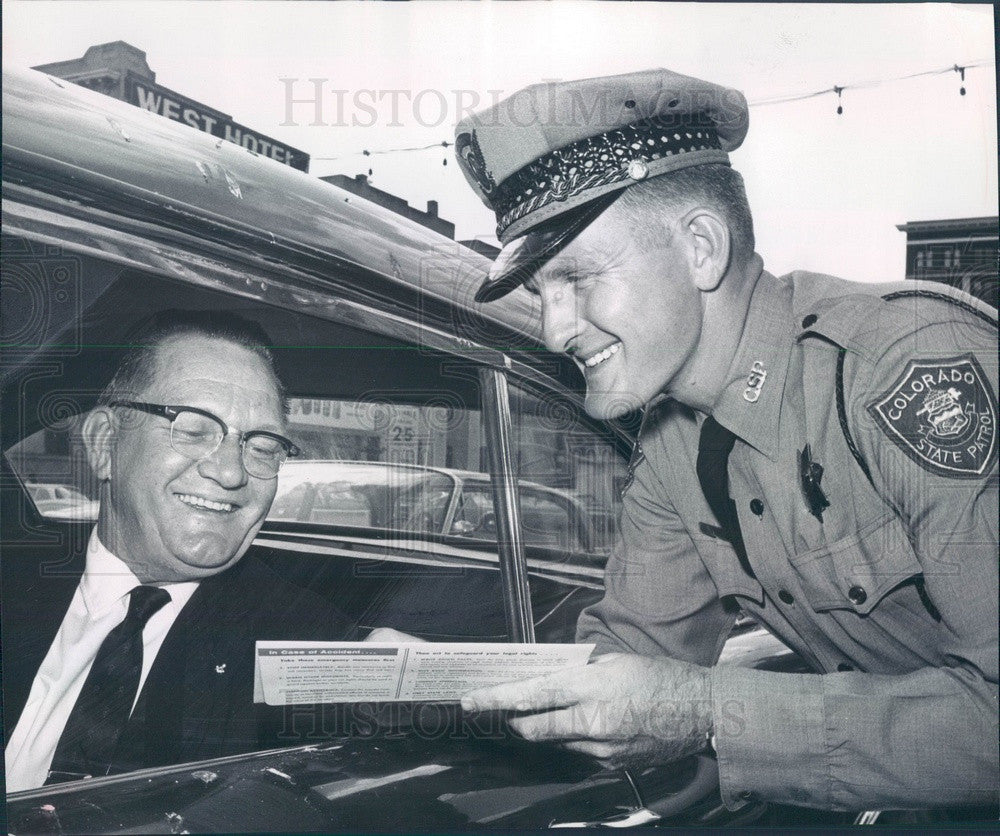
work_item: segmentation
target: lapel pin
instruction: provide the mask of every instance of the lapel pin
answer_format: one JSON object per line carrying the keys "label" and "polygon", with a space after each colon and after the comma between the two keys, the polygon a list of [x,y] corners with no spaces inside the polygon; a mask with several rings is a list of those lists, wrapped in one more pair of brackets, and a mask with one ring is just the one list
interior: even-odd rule
{"label": "lapel pin", "polygon": [[224,674],[226,670],[226,663],[222,663],[215,666],[215,672],[218,674]]}

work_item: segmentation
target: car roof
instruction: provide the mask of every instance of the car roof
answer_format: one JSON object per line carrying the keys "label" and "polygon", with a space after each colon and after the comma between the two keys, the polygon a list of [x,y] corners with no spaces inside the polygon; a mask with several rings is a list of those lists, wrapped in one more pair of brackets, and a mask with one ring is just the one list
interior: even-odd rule
{"label": "car roof", "polygon": [[[311,344],[316,323],[331,320],[433,350],[458,351],[493,366],[517,367],[545,387],[556,378],[565,391],[579,391],[582,379],[570,360],[543,352],[536,300],[524,290],[484,306],[471,301],[491,262],[481,255],[406,218],[295,169],[146,110],[36,71],[3,69],[3,188],[5,259],[36,261],[55,250],[74,260],[73,275],[88,277],[61,303],[59,293],[45,292],[45,315],[24,344],[7,345],[0,383],[6,392],[33,361],[63,352],[68,373],[81,383],[80,407],[85,410],[104,384],[132,325],[164,307],[224,308],[261,322],[277,346]],[[43,396],[44,384],[24,396],[28,422],[17,423],[14,398],[3,398],[3,444],[37,428],[35,398]],[[155,292],[131,293],[135,270],[156,278]],[[300,394],[325,395],[316,372]],[[177,296],[177,282],[189,287]]]}
{"label": "car roof", "polygon": [[3,68],[3,153],[5,198],[10,197],[8,181],[23,182],[21,170],[45,173],[45,190],[71,188],[80,193],[113,195],[129,213],[147,212],[176,226],[197,229],[200,237],[227,236],[264,254],[290,249],[314,258],[351,263],[393,282],[497,322],[540,343],[539,320],[530,294],[522,290],[500,304],[478,305],[472,299],[491,263],[484,256],[411,220],[315,177],[183,124],[38,71]]}

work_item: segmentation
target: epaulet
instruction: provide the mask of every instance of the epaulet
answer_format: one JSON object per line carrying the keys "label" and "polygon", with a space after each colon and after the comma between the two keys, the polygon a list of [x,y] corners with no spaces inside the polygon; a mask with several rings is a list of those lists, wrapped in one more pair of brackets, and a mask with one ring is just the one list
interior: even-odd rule
{"label": "epaulet", "polygon": [[881,297],[883,301],[889,302],[905,299],[930,299],[949,304],[978,318],[994,328],[998,327],[997,311],[989,305],[977,299],[959,291],[949,288],[949,292],[945,292],[943,288],[939,290],[934,290],[922,287],[910,289],[904,289],[889,293]]}
{"label": "epaulet", "polygon": [[931,324],[941,319],[943,306],[950,307],[953,312],[971,316],[995,328],[997,323],[996,309],[960,290],[936,283],[908,281],[858,287],[856,292],[819,300],[813,308],[814,315],[803,320],[803,330],[799,337],[818,336],[855,355],[867,358],[881,356],[886,344],[896,336],[902,337],[916,326]]}
{"label": "epaulet", "polygon": [[[950,292],[924,287],[896,289],[879,297],[884,302],[889,303],[901,300],[933,300],[951,305],[981,320],[994,328],[998,328],[997,310],[968,295],[949,288]],[[869,467],[855,444],[848,424],[844,388],[844,362],[850,346],[841,344],[839,348],[836,371],[836,396],[838,419],[848,447],[870,483],[874,485]]]}

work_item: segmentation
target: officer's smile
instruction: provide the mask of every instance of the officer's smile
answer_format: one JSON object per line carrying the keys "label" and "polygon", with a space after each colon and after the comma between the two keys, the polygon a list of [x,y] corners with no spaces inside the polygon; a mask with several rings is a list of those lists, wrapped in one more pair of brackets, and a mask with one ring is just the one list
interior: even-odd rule
{"label": "officer's smile", "polygon": [[587,369],[591,369],[603,363],[615,354],[621,349],[622,345],[620,341],[617,341],[586,358],[581,358],[581,361]]}

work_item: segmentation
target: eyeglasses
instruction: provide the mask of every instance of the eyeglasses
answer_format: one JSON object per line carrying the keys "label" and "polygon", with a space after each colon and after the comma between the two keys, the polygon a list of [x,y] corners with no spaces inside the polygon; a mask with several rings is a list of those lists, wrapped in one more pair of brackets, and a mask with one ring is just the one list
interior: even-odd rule
{"label": "eyeglasses", "polygon": [[[210,456],[218,449],[231,430],[224,421],[210,412],[199,408],[180,405],[165,405],[125,400],[111,401],[110,406],[133,409],[170,419],[170,445],[175,452],[196,461]],[[300,455],[301,451],[292,441],[278,434],[263,430],[253,430],[239,434],[239,439],[243,469],[250,475],[262,479],[274,479],[286,458]]]}

